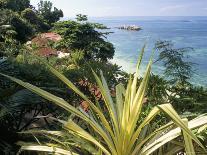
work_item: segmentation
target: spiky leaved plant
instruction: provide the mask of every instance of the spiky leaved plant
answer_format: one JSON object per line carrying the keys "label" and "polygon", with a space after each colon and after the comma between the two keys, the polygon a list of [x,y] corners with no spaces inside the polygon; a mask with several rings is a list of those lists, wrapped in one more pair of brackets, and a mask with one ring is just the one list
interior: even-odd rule
{"label": "spiky leaved plant", "polygon": [[[143,78],[138,87],[138,78],[140,66],[144,50],[143,48],[138,62],[136,72],[133,78],[130,78],[126,90],[122,84],[118,84],[116,87],[116,95],[115,99],[111,97],[110,91],[108,87],[105,79],[102,74],[100,79],[94,71],[93,73],[104,100],[104,105],[107,110],[103,110],[98,103],[94,103],[71,82],[67,78],[52,67],[47,64],[52,73],[62,81],[71,89],[82,98],[89,103],[90,107],[89,114],[80,109],[74,107],[64,100],[35,86],[4,74],[0,74],[6,77],[26,88],[61,107],[66,110],[71,114],[83,120],[92,129],[88,130],[85,130],[78,125],[70,116],[68,120],[63,121],[59,120],[59,121],[63,126],[63,131],[54,131],[40,130],[25,132],[34,134],[41,133],[51,140],[49,144],[38,140],[38,144],[32,144],[22,143],[21,151],[26,150],[32,150],[62,154],[77,154],[76,150],[70,148],[81,147],[81,149],[86,150],[92,154],[121,155],[138,155],[157,154],[157,150],[166,146],[166,144],[172,143],[173,147],[164,152],[158,151],[161,154],[173,154],[185,149],[187,154],[195,154],[194,146],[192,141],[196,142],[203,152],[205,152],[205,148],[202,144],[192,132],[190,129],[194,129],[207,124],[207,116],[202,116],[189,122],[186,120],[182,120],[170,104],[162,104],[154,107],[144,120],[140,121],[142,109],[150,73],[152,62],[152,57],[149,63]],[[148,126],[152,121],[160,112],[163,112],[173,121],[149,133],[147,131]],[[176,142],[176,138],[183,135],[183,141]],[[110,118],[106,118],[106,112],[108,117]]]}

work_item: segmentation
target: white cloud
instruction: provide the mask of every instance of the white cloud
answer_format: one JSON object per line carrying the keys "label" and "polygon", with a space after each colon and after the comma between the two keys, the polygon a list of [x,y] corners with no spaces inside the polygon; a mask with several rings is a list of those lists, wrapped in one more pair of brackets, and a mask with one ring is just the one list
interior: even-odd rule
{"label": "white cloud", "polygon": [[171,6],[167,6],[160,9],[160,12],[166,12],[179,10],[187,7],[183,5],[173,5]]}

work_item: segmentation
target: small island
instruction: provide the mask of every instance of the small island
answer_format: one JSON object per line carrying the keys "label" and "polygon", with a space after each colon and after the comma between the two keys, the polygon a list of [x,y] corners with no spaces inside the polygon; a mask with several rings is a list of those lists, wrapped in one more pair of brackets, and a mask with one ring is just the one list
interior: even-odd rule
{"label": "small island", "polygon": [[138,31],[142,30],[142,28],[138,26],[134,25],[122,25],[124,26],[116,27],[119,29],[133,31]]}

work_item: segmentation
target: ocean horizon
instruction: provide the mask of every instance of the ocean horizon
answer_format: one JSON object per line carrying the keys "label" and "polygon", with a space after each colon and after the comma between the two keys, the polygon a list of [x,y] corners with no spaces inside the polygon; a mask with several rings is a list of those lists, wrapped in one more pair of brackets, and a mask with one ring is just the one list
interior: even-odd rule
{"label": "ocean horizon", "polygon": [[[141,49],[146,42],[147,44],[145,55],[143,61],[143,72],[149,60],[151,53],[157,40],[165,40],[172,41],[176,48],[180,48],[187,47],[193,48],[193,50],[187,53],[190,61],[196,64],[193,66],[194,74],[190,80],[193,84],[207,87],[207,21],[207,16],[133,16],[135,17],[127,16],[124,17],[89,17],[89,21],[93,22],[97,22],[105,25],[111,29],[106,31],[114,32],[109,35],[107,39],[114,45],[116,51],[113,59],[111,62],[121,66],[123,70],[129,73],[133,73],[135,71],[137,59],[139,55]],[[142,27],[142,31],[128,31],[115,28],[123,25],[136,25]],[[153,64],[152,72],[155,74],[163,75],[163,71],[164,69],[161,63]],[[154,60],[156,60],[158,56],[158,52],[155,52]],[[63,18],[64,21],[68,18]]]}

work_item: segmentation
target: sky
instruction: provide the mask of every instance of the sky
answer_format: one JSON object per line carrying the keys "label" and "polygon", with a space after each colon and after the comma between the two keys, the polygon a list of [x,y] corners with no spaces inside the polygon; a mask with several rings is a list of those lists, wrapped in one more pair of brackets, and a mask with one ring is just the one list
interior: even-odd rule
{"label": "sky", "polygon": [[[63,10],[65,18],[66,17],[73,17],[77,14],[83,14],[87,15],[91,17],[95,17],[116,16],[207,16],[207,0],[50,0],[54,5],[56,7]],[[31,4],[37,7],[37,3],[41,0],[31,0]]]}

